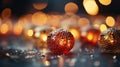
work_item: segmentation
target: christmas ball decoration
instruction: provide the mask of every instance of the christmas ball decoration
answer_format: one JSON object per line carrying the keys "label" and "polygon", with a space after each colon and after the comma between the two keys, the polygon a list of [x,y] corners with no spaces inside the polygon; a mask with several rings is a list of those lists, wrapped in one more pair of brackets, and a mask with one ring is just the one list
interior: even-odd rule
{"label": "christmas ball decoration", "polygon": [[99,44],[102,50],[102,52],[109,53],[120,53],[120,30],[119,30],[115,28],[110,28],[106,30],[100,34],[99,41],[100,44]]}
{"label": "christmas ball decoration", "polygon": [[74,40],[75,42],[73,35],[68,31],[60,28],[60,29],[55,30],[51,32],[48,36],[47,41],[48,48],[51,52],[52,53],[56,55],[68,54],[71,49],[72,49],[74,45]]}
{"label": "christmas ball decoration", "polygon": [[94,46],[96,46],[97,45],[98,39],[100,32],[98,29],[90,28],[92,29],[88,29],[87,32],[86,37],[88,42],[89,42]]}
{"label": "christmas ball decoration", "polygon": [[97,46],[98,40],[100,33],[101,32],[97,29],[91,27],[89,28],[85,31],[81,33],[81,37],[80,40],[82,44],[82,47],[86,47],[85,48],[90,46],[95,47]]}

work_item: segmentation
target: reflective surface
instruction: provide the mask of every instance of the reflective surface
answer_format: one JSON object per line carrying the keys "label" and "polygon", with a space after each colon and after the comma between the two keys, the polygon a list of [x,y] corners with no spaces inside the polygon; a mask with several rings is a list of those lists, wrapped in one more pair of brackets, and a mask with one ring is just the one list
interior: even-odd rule
{"label": "reflective surface", "polygon": [[[120,55],[118,54],[107,54],[101,53],[100,48],[98,47],[89,46],[89,44],[88,43],[88,47],[80,47],[80,45],[81,45],[79,41],[76,41],[74,48],[73,48],[69,54],[65,55],[57,55],[51,54],[49,50],[46,48],[42,49],[44,48],[37,49],[33,47],[34,48],[31,48],[31,49],[27,47],[25,47],[28,43],[30,47],[30,44],[35,44],[31,42],[24,41],[22,37],[21,38],[13,37],[15,35],[11,35],[11,37],[7,38],[8,39],[4,38],[0,39],[0,45],[5,45],[3,46],[5,47],[1,46],[0,53],[0,66],[3,67],[119,67],[120,63]],[[23,47],[24,44],[24,47],[25,48],[20,48]],[[9,47],[8,45],[9,43]]]}

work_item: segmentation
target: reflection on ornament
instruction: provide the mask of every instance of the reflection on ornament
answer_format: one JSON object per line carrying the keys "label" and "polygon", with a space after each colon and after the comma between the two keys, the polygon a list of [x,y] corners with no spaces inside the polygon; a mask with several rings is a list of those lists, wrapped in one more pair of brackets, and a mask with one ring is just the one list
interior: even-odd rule
{"label": "reflection on ornament", "polygon": [[120,45],[119,47],[120,41],[120,30],[119,30],[115,28],[110,28],[106,30],[107,31],[102,32],[99,38],[100,47],[102,48],[103,52],[108,53],[120,53]]}
{"label": "reflection on ornament", "polygon": [[68,54],[71,49],[73,48],[74,44],[74,38],[72,34],[68,31],[63,29],[58,29],[54,31],[53,31],[48,35],[47,42],[48,47],[51,51],[53,54],[58,55],[64,54]]}

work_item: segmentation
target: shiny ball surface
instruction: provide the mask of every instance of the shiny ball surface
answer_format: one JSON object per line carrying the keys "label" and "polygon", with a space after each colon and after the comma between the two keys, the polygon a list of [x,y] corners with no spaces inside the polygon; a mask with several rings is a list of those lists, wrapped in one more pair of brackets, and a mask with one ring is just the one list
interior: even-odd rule
{"label": "shiny ball surface", "polygon": [[84,49],[88,48],[92,49],[90,48],[98,47],[98,40],[100,33],[100,31],[99,30],[92,27],[88,28],[84,33],[84,35],[82,35],[80,39],[81,45],[81,47],[84,51]]}
{"label": "shiny ball surface", "polygon": [[103,52],[108,53],[120,53],[120,30],[119,30],[115,28],[110,28],[100,34],[99,40],[99,44],[102,49]]}
{"label": "shiny ball surface", "polygon": [[73,48],[75,39],[74,38],[72,34],[68,31],[60,28],[60,29],[55,30],[50,33],[47,38],[47,42],[48,48],[51,52],[52,53],[56,55],[68,54],[71,49]]}

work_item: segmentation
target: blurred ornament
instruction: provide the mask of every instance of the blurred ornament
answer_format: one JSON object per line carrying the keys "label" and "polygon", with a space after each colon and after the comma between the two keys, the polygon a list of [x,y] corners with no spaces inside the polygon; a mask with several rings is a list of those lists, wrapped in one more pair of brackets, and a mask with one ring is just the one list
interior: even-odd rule
{"label": "blurred ornament", "polygon": [[86,31],[82,32],[81,31],[81,36],[80,40],[82,44],[83,45],[80,47],[84,48],[82,49],[87,48],[91,47],[89,48],[93,47],[97,47],[98,40],[100,32],[98,29],[92,28],[88,28]]}
{"label": "blurred ornament", "polygon": [[108,29],[101,33],[101,34],[99,38],[100,47],[101,47],[103,52],[108,53],[120,53],[120,45],[119,47],[120,41],[120,30],[119,30],[115,28],[110,28]]}
{"label": "blurred ornament", "polygon": [[68,31],[63,29],[58,29],[54,31],[53,31],[48,35],[47,42],[48,47],[51,51],[53,54],[58,55],[64,54],[68,54],[71,49],[73,48],[74,44],[74,38],[72,34]]}

